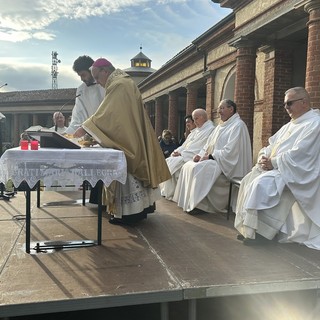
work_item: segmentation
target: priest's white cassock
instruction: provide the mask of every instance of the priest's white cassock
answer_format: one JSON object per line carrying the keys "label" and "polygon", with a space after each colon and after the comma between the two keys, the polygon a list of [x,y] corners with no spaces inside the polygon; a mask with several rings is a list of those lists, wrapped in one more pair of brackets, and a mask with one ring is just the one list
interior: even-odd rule
{"label": "priest's white cassock", "polygon": [[172,176],[172,178],[160,184],[161,194],[163,196],[168,200],[172,200],[181,168],[185,163],[193,158],[203,147],[205,145],[208,138],[214,129],[214,126],[211,120],[207,120],[200,128],[196,128],[191,131],[186,140],[180,147],[175,150],[181,154],[180,156],[171,156],[166,159],[167,164],[170,172]]}
{"label": "priest's white cassock", "polygon": [[234,178],[241,178],[247,174],[252,168],[252,158],[250,138],[246,124],[240,118],[239,114],[237,112],[226,121],[218,125],[208,139],[207,143],[198,155],[203,156],[205,153],[212,154],[214,160],[211,159],[198,162],[188,161],[181,169],[173,200],[177,202],[178,206],[183,208],[184,211],[189,212],[196,208],[209,212],[225,212],[227,207],[229,188],[229,179]]}
{"label": "priest's white cassock", "polygon": [[254,239],[256,232],[266,238],[271,240],[279,233],[280,242],[297,242],[312,248],[320,250],[320,155],[320,110],[311,110],[285,125],[269,139],[269,146],[260,150],[258,161],[262,155],[273,158],[274,169],[269,171],[262,170],[258,164],[253,169],[241,182],[236,211],[235,226],[238,231],[247,238]]}

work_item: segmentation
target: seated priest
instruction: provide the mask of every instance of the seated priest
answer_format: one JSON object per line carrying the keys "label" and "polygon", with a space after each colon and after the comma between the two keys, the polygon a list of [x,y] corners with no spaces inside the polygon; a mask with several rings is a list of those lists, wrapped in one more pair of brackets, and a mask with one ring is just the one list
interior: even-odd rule
{"label": "seated priest", "polygon": [[197,208],[207,212],[225,212],[228,203],[229,185],[229,179],[243,177],[250,171],[252,164],[251,142],[246,124],[242,121],[236,109],[236,105],[233,101],[225,99],[220,102],[218,110],[221,119],[221,123],[216,127],[208,139],[206,144],[199,154],[195,155],[192,160],[183,165],[178,181],[173,200],[186,212],[190,212]]}
{"label": "seated priest", "polygon": [[214,129],[214,126],[211,120],[209,120],[206,111],[200,108],[196,109],[192,112],[192,117],[196,128],[192,130],[182,145],[172,152],[171,156],[166,159],[167,164],[171,174],[171,178],[163,183],[160,184],[161,191],[161,195],[167,199],[172,200],[175,190],[181,167],[188,161],[192,159],[194,155],[198,153],[205,144],[208,137]]}
{"label": "seated priest", "polygon": [[260,151],[257,163],[252,170],[241,182],[237,203],[235,223],[235,227],[241,234],[237,236],[246,245],[264,244],[275,238],[281,242],[295,242],[316,249],[320,250],[320,152],[320,113],[318,109],[311,109],[309,93],[302,87],[295,87],[285,91],[284,108],[291,118],[290,122],[281,127],[269,140],[269,145]]}

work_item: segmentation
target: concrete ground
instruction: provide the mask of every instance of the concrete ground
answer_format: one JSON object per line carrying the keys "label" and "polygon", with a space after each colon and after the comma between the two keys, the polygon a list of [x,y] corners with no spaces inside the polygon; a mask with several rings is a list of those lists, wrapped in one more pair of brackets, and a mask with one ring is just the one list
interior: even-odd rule
{"label": "concrete ground", "polygon": [[[30,255],[25,252],[25,196],[20,190],[17,195],[9,201],[0,200],[0,318],[21,319],[77,319],[81,316],[97,319],[137,319],[141,320],[190,319],[206,320],[211,319],[318,319],[318,289],[320,282],[320,252],[295,244],[279,244],[274,241],[262,246],[247,247],[236,239],[237,232],[233,227],[233,219],[227,221],[225,216],[218,214],[204,214],[191,215],[184,212],[173,203],[164,199],[158,201],[156,213],[149,215],[148,219],[132,227],[109,225],[107,215],[103,215],[102,245],[72,249],[52,250],[37,253],[33,248]],[[35,191],[32,194],[31,249],[38,243],[63,243],[71,241],[95,240],[97,236],[97,207],[92,205],[81,206],[81,192],[46,192],[41,192],[41,208],[36,207]]]}

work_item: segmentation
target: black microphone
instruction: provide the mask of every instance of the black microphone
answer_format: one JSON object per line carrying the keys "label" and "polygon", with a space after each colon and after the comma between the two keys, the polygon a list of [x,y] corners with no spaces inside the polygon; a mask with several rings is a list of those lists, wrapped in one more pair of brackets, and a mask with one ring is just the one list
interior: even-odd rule
{"label": "black microphone", "polygon": [[[74,99],[75,99],[80,96],[82,95],[80,94],[77,95],[73,98],[69,99],[66,103],[63,104],[58,112],[58,113],[62,113],[61,112],[66,105],[71,101]],[[55,125],[55,131],[57,131],[57,122]]]}
{"label": "black microphone", "polygon": [[1,84],[0,89],[3,87],[9,85],[6,83],[2,85]]}

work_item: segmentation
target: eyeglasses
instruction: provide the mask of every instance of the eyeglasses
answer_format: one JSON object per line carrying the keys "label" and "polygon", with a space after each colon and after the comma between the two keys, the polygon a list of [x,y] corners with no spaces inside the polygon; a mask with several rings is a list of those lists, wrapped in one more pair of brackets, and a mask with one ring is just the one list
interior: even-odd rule
{"label": "eyeglasses", "polygon": [[283,103],[283,107],[288,106],[288,107],[292,106],[294,102],[305,99],[303,98],[299,98],[299,99],[288,101],[287,101]]}

